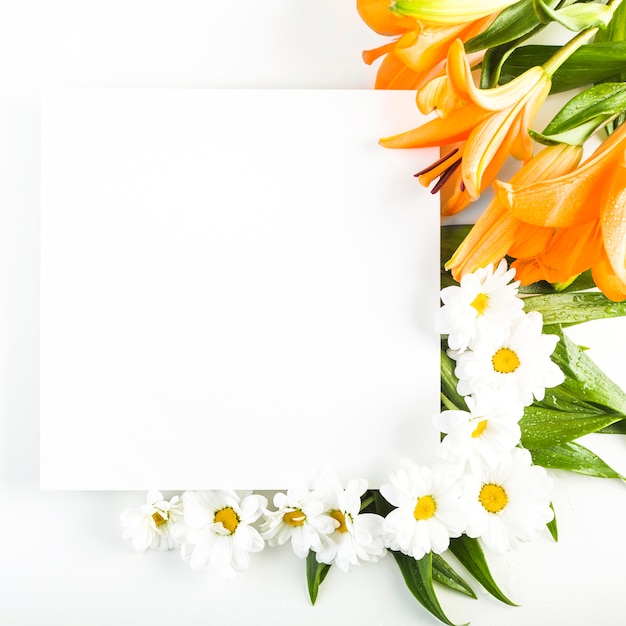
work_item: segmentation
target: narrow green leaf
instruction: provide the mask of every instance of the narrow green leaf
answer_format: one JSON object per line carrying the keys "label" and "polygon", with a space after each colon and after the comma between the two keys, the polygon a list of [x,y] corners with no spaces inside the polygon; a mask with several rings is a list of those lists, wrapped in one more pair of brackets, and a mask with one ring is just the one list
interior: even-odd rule
{"label": "narrow green leaf", "polygon": [[468,584],[440,555],[432,554],[432,559],[433,571],[432,569],[433,580],[463,594],[476,599],[476,595]]}
{"label": "narrow green leaf", "polygon": [[597,432],[607,434],[619,434],[623,435],[626,434],[626,419],[625,419],[610,425]]}
{"label": "narrow green leaf", "polygon": [[576,146],[581,146],[599,129],[605,126],[614,116],[611,114],[603,114],[592,118],[582,123],[576,127],[553,135],[549,135],[529,129],[528,131],[534,141],[548,146],[563,143]]}
{"label": "narrow green leaf", "polygon": [[432,556],[430,553],[418,560],[396,551],[391,551],[399,567],[408,588],[414,596],[428,611],[445,624],[449,626],[455,626],[447,617],[443,611],[436,596],[433,585],[433,573]]}
{"label": "narrow green leaf", "polygon": [[483,551],[478,540],[462,535],[461,537],[452,539],[450,543],[450,550],[474,578],[492,595],[503,603],[513,606],[518,606],[507,598],[499,588],[495,582],[491,574]]}
{"label": "narrow green leaf", "polygon": [[[626,72],[626,42],[621,41],[613,42],[596,42],[584,45],[574,52],[555,73],[552,78],[551,93],[556,93],[611,79],[622,72]],[[503,65],[500,78],[500,85],[508,82],[518,76],[531,67],[542,65],[559,50],[561,46],[551,45],[526,45],[518,48],[512,52]]]}
{"label": "narrow green leaf", "polygon": [[625,479],[593,452],[578,443],[571,442],[560,445],[530,451],[533,459],[533,463],[547,468],[565,470],[601,478],[612,478]]}
{"label": "narrow green leaf", "polygon": [[317,562],[315,552],[309,551],[306,560],[306,574],[308,590],[311,603],[314,605],[317,599],[319,587],[325,578],[330,568],[330,565],[319,563]]}
{"label": "narrow green leaf", "polygon": [[626,109],[626,86],[622,83],[602,83],[587,89],[571,98],[559,111],[543,131],[544,135],[553,136],[575,128],[591,120],[602,118],[608,119]]}
{"label": "narrow green leaf", "polygon": [[441,266],[442,270],[445,264],[451,257],[459,246],[469,233],[473,225],[471,224],[465,224],[461,225],[456,224],[452,225],[445,225],[440,228],[440,244],[441,248],[440,255]]}
{"label": "narrow green leaf", "polygon": [[457,392],[458,378],[455,376],[454,371],[456,365],[454,360],[449,357],[443,349],[440,356],[441,377],[441,392],[448,398],[450,402],[460,410],[466,410],[467,406],[462,396]]}
{"label": "narrow green leaf", "polygon": [[619,303],[609,300],[603,293],[562,293],[531,296],[524,299],[524,311],[537,311],[543,315],[544,324],[576,324],[592,320],[626,316],[626,302]]}
{"label": "narrow green leaf", "polygon": [[524,447],[533,450],[540,448],[547,448],[572,441],[584,435],[596,432],[617,421],[621,420],[624,416],[620,414],[594,414],[574,413],[549,409],[532,405],[524,408],[524,415],[519,423],[522,433],[521,442]]}
{"label": "narrow green leaf", "polygon": [[[607,409],[609,413],[626,416],[626,393],[600,370],[598,366],[586,355],[584,351],[567,337],[558,325],[546,325],[543,332],[557,334],[560,338],[551,359],[561,368],[566,378],[561,387],[569,391],[583,401]],[[619,421],[618,417],[612,421]]]}
{"label": "narrow green leaf", "polygon": [[588,270],[579,275],[569,283],[559,283],[551,284],[545,281],[541,281],[524,286],[519,287],[519,293],[523,295],[530,295],[555,293],[586,290],[595,287],[591,272]]}
{"label": "narrow green leaf", "polygon": [[[626,39],[626,5],[622,2],[615,11],[613,18],[606,29],[598,31],[594,37],[595,42],[602,43],[606,42],[610,45],[617,46],[622,45]],[[610,134],[626,120],[626,113],[622,113],[605,127],[607,134]],[[605,80],[615,82],[622,82],[626,81],[626,68],[624,68],[614,75],[601,80]]]}
{"label": "narrow green leaf", "polygon": [[385,517],[395,508],[381,495],[379,490],[374,490],[372,493],[374,498],[375,510],[377,514],[383,517]]}
{"label": "narrow green leaf", "polygon": [[558,543],[558,530],[556,517],[556,513],[552,503],[550,503],[550,508],[554,511],[554,516],[551,521],[547,523],[547,527],[554,541]]}
{"label": "narrow green leaf", "polygon": [[[503,10],[486,30],[468,41],[465,45],[466,52],[475,52],[494,47],[516,40],[534,31],[539,27],[543,28],[534,11],[532,0],[522,0]],[[557,7],[559,0],[548,0],[547,4],[551,7]]]}
{"label": "narrow green leaf", "polygon": [[506,61],[513,51],[528,39],[540,31],[544,27],[542,26],[534,29],[522,36],[509,42],[487,49],[481,64],[480,86],[483,90],[498,86],[503,66]]}

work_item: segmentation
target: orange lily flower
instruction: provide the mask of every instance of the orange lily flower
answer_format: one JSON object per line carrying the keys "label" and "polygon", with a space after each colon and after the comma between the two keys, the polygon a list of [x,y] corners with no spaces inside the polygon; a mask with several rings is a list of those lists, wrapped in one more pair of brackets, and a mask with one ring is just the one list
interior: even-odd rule
{"label": "orange lily flower", "polygon": [[626,300],[626,125],[622,125],[604,141],[591,157],[576,170],[568,174],[528,184],[503,183],[498,181],[494,184],[499,201],[509,210],[512,217],[538,228],[551,228],[553,233],[543,251],[530,257],[519,256],[515,264],[518,270],[518,277],[524,284],[542,279],[552,282],[563,282],[585,270],[591,268],[595,283],[609,298],[617,301]]}
{"label": "orange lily flower", "polygon": [[464,20],[457,23],[443,25],[431,23],[411,17],[399,16],[389,10],[390,0],[357,0],[357,9],[364,22],[378,34],[399,37],[395,40],[375,49],[363,51],[363,60],[369,65],[381,56],[386,55],[378,70],[375,85],[376,89],[419,89],[434,75],[441,70],[450,44],[456,39],[467,41],[481,32],[494,20],[496,13],[468,21]]}
{"label": "orange lily flower", "polygon": [[475,200],[485,186],[483,178],[501,166],[509,153],[521,160],[528,161],[532,156],[531,140],[527,130],[550,91],[551,79],[541,66],[531,68],[507,84],[490,89],[479,89],[474,84],[470,65],[461,41],[457,40],[449,48],[446,71],[448,86],[462,104],[443,118],[432,119],[418,128],[380,140],[381,145],[391,148],[416,148],[440,146],[457,142],[465,142],[461,156],[455,154],[446,162],[438,165],[438,171],[447,172],[450,167],[458,167],[457,162],[461,163],[461,190],[466,192],[469,200]]}
{"label": "orange lily flower", "polygon": [[[506,255],[525,258],[535,256],[543,252],[549,244],[554,232],[553,228],[528,224],[513,216],[497,196],[488,206],[476,222],[468,235],[445,266],[458,282],[463,276],[491,263],[495,265]],[[546,179],[562,176],[574,170],[582,157],[582,147],[565,144],[558,144],[545,148],[523,166],[511,179],[511,185],[522,186]]]}

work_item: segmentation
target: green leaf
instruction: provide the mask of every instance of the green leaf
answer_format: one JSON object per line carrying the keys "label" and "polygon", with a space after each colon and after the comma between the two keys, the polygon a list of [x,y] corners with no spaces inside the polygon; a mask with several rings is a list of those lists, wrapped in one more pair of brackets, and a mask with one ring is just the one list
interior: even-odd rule
{"label": "green leaf", "polygon": [[507,598],[499,588],[495,582],[491,574],[482,549],[478,540],[462,535],[461,537],[452,539],[450,543],[450,550],[474,578],[492,595],[503,603],[513,606],[518,606]]}
{"label": "green leaf", "polygon": [[612,468],[593,452],[579,444],[574,442],[530,451],[535,464],[547,468],[565,470],[600,478],[612,478],[625,479]]}
{"label": "green leaf", "polygon": [[626,302],[614,302],[601,293],[564,293],[559,293],[531,296],[524,298],[524,308],[525,312],[536,311],[542,314],[544,324],[576,324],[598,319],[626,316]]}
{"label": "green leaf", "polygon": [[330,565],[319,563],[317,562],[315,552],[309,551],[306,560],[306,574],[308,590],[311,603],[314,605],[318,595],[319,587],[325,578],[330,568]]}
{"label": "green leaf", "polygon": [[597,432],[604,434],[619,434],[623,435],[626,434],[626,419],[620,421],[610,425]]}
{"label": "green leaf", "polygon": [[611,413],[626,416],[626,393],[602,372],[598,366],[586,355],[584,351],[567,337],[558,325],[546,325],[543,332],[557,334],[560,338],[551,359],[558,365],[565,375],[565,380],[560,387],[570,392],[582,401],[598,406]]}
{"label": "green leaf", "polygon": [[[552,80],[551,93],[556,93],[573,89],[607,80],[626,71],[626,42],[622,41],[614,42],[596,42],[584,45],[574,52],[553,75]],[[542,65],[562,47],[553,45],[528,45],[515,49],[507,59],[502,68],[499,84],[503,84],[515,78],[531,67]]]}
{"label": "green leaf", "polygon": [[586,270],[586,271],[572,278],[565,282],[551,284],[556,292],[560,293],[565,292],[587,290],[596,287],[595,283],[592,276],[591,270]]}
{"label": "green leaf", "polygon": [[473,226],[472,224],[462,225],[455,224],[442,226],[440,230],[440,244],[441,248],[440,257],[441,268],[443,269],[444,264],[449,260],[459,246],[469,233]]}
{"label": "green leaf", "polygon": [[454,371],[456,365],[454,360],[449,357],[443,349],[440,356],[441,379],[441,392],[458,410],[467,410],[467,406],[462,396],[457,392],[458,378],[455,376]]}
{"label": "green leaf", "polygon": [[613,15],[613,7],[595,2],[589,2],[572,4],[559,9],[555,11],[542,0],[533,0],[534,9],[541,21],[547,23],[551,21],[555,21],[570,30],[576,32],[593,27],[606,28]]}
{"label": "green leaf", "polygon": [[377,514],[383,517],[385,517],[395,508],[381,495],[379,490],[375,490],[373,493],[375,508]]}
{"label": "green leaf", "polygon": [[556,518],[556,514],[552,503],[550,503],[550,507],[553,511],[554,515],[553,519],[547,523],[547,527],[554,541],[558,543],[558,531]]}
{"label": "green leaf", "polygon": [[513,52],[517,48],[530,37],[536,34],[542,27],[530,31],[529,33],[514,40],[488,49],[485,54],[481,65],[480,88],[487,89],[495,87],[499,84],[502,68],[507,59]]}
{"label": "green leaf", "polygon": [[[623,44],[626,39],[626,5],[622,2],[615,11],[613,18],[606,29],[598,31],[595,36],[595,42],[602,43],[606,42],[610,45],[618,46]],[[605,129],[608,134],[612,132],[626,120],[626,113],[622,113],[614,120],[609,123]],[[614,75],[601,80],[605,80],[615,82],[622,82],[626,81],[626,67]]]}
{"label": "green leaf", "polygon": [[591,127],[587,129],[587,134],[583,136],[582,141],[574,142],[580,146],[595,130],[615,116],[626,109],[626,86],[622,83],[602,83],[589,88],[570,99],[560,110],[542,132],[541,134],[563,142],[562,134],[592,122]]}
{"label": "green leaf", "polygon": [[476,595],[468,584],[440,555],[432,554],[432,559],[433,571],[432,569],[433,580],[463,594],[476,599]]}
{"label": "green leaf", "polygon": [[578,291],[594,288],[595,284],[592,277],[591,271],[587,270],[579,275],[569,283],[558,283],[552,284],[542,281],[525,286],[519,287],[519,293],[524,295],[531,294],[545,294]]}
{"label": "green leaf", "polygon": [[549,146],[561,143],[577,146],[583,145],[598,129],[603,127],[611,120],[613,116],[600,115],[586,121],[574,128],[554,135],[548,135],[529,129],[528,131],[532,139],[539,143]]}
{"label": "green leaf", "polygon": [[447,617],[443,611],[436,596],[433,585],[433,572],[432,557],[431,552],[418,560],[396,551],[391,551],[399,567],[408,588],[414,596],[427,610],[441,621],[449,626],[455,626]]}
{"label": "green leaf", "polygon": [[[508,43],[535,32],[544,27],[538,19],[534,11],[532,0],[522,0],[503,10],[486,30],[465,43],[465,49],[468,53],[496,47]],[[557,7],[559,0],[548,0],[547,4],[551,7]]]}
{"label": "green leaf", "polygon": [[620,414],[595,413],[589,414],[579,412],[575,413],[565,411],[549,409],[532,405],[524,408],[524,415],[519,423],[522,433],[521,442],[524,447],[530,450],[541,448],[547,448],[572,441],[584,435],[596,432],[617,421],[621,420],[624,416]]}

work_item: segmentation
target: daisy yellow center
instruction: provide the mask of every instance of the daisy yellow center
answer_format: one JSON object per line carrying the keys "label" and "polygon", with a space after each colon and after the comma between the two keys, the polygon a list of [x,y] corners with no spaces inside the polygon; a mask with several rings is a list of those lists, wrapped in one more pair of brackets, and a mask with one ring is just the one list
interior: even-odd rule
{"label": "daisy yellow center", "polygon": [[417,521],[430,519],[434,514],[436,510],[436,504],[431,495],[426,495],[418,498],[414,511],[414,516]]}
{"label": "daisy yellow center", "polygon": [[520,361],[516,353],[512,350],[508,348],[501,348],[492,356],[492,364],[495,371],[499,373],[513,373],[520,365]]}
{"label": "daisy yellow center", "polygon": [[305,522],[306,516],[301,509],[295,509],[288,512],[283,515],[283,521],[290,526],[295,527],[302,526]]}
{"label": "daisy yellow center", "polygon": [[473,431],[471,435],[472,438],[477,438],[481,436],[486,429],[487,427],[488,421],[486,420],[481,420]]}
{"label": "daisy yellow center", "polygon": [[215,512],[214,521],[216,523],[222,523],[223,527],[231,534],[234,533],[240,521],[237,514],[232,507],[226,507]]}
{"label": "daisy yellow center", "polygon": [[347,529],[345,515],[342,511],[338,510],[332,510],[329,515],[338,522],[339,522],[339,526],[335,530],[338,532],[343,533],[347,532]]}
{"label": "daisy yellow center", "polygon": [[484,508],[491,513],[497,513],[504,509],[508,502],[508,497],[506,492],[502,486],[490,483],[483,485],[479,495],[479,500]]}
{"label": "daisy yellow center", "polygon": [[166,523],[167,522],[167,518],[162,516],[158,511],[155,511],[151,516],[156,526],[158,527]]}
{"label": "daisy yellow center", "polygon": [[488,305],[489,301],[489,297],[483,293],[479,293],[472,302],[471,306],[477,311],[478,315],[482,315],[485,311]]}

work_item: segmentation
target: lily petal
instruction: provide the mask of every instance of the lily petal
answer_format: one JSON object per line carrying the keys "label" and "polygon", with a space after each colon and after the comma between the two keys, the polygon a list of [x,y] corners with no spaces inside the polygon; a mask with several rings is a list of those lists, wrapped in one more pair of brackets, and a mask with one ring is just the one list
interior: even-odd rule
{"label": "lily petal", "polygon": [[626,286],[626,165],[623,154],[622,158],[613,171],[607,185],[605,197],[601,203],[600,218],[600,223],[604,245],[607,257],[617,278],[621,281],[622,285]]}
{"label": "lily petal", "polygon": [[473,104],[469,104],[454,111],[444,119],[437,118],[429,121],[419,127],[397,135],[380,139],[379,143],[383,146],[389,148],[406,148],[435,147],[465,140],[473,129],[476,124],[486,119],[492,114]]}
{"label": "lily petal", "polygon": [[590,158],[574,171],[564,175],[524,185],[495,181],[494,187],[501,202],[510,209],[513,215],[519,219],[538,226],[565,227],[594,220],[598,215],[597,189],[602,187],[602,182],[610,168],[614,166],[616,157],[626,141],[626,125],[622,125],[603,142]]}
{"label": "lily petal", "polygon": [[[457,281],[464,275],[490,263],[496,263],[507,254],[519,243],[518,230],[523,223],[512,215],[497,196],[488,206],[465,239],[445,266]],[[517,185],[524,185],[542,179],[561,175],[571,171],[576,167],[582,157],[582,147],[559,144],[545,148],[513,175],[511,182]],[[541,238],[541,243],[537,240],[538,252],[544,252],[549,242],[547,235],[551,238],[553,229],[547,229],[536,232]],[[528,239],[529,232],[525,230],[519,233],[522,238],[522,243]],[[540,270],[536,270],[535,275],[540,275]]]}

